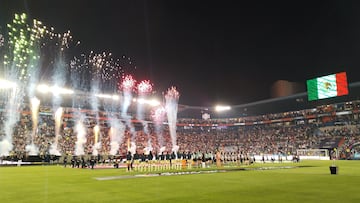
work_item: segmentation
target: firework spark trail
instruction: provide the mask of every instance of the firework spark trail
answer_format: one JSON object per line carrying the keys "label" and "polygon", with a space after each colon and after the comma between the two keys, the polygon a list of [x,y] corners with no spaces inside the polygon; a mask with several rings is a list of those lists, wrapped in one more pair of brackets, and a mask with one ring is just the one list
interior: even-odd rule
{"label": "firework spark trail", "polygon": [[149,132],[148,126],[148,122],[144,120],[144,103],[140,101],[142,101],[145,100],[147,95],[150,93],[151,93],[153,87],[149,80],[145,80],[138,83],[137,88],[138,96],[139,96],[137,104],[137,117],[142,123],[144,131],[148,138],[148,144],[146,148],[145,147],[145,152],[148,154],[151,150],[152,152],[152,145],[151,136]]}
{"label": "firework spark trail", "polygon": [[61,154],[59,150],[58,149],[58,142],[60,135],[60,129],[62,122],[63,108],[59,107],[56,111],[54,115],[55,125],[55,140],[50,147],[50,149],[49,151],[51,155],[55,155],[60,156]]}
{"label": "firework spark trail", "polygon": [[[63,87],[65,83],[64,70],[65,65],[63,51],[69,47],[72,41],[72,37],[69,30],[63,34],[55,33],[53,27],[45,26],[42,22],[35,19],[29,22],[26,14],[16,14],[12,24],[7,24],[9,40],[5,40],[3,36],[0,37],[1,48],[9,44],[8,50],[3,58],[5,77],[10,73],[15,77],[6,77],[23,84],[20,89],[16,91],[16,95],[7,100],[11,111],[20,113],[23,102],[26,88],[30,97],[35,96],[35,85],[39,80],[39,76],[47,77],[48,75],[42,75],[45,70],[49,67],[56,68],[52,78],[55,86]],[[76,58],[70,62],[70,76],[73,88],[83,90],[89,90],[92,82],[88,80],[89,76],[92,78],[100,78],[99,86],[101,90],[106,89],[116,89],[117,82],[123,75],[125,67],[133,67],[134,65],[129,57],[122,56],[122,59],[113,59],[111,53],[94,54],[93,52],[88,56],[83,55],[85,59]],[[6,120],[6,134],[11,136],[13,127],[20,117],[11,115],[13,117]],[[53,101],[53,108],[56,109],[61,106],[61,98],[54,94]],[[131,132],[135,137],[135,131],[132,125],[126,109],[124,118],[126,119]],[[84,104],[77,102],[79,97],[73,97],[73,107],[80,107]],[[6,143],[12,143],[9,138]],[[13,147],[7,147],[8,150]]]}
{"label": "firework spark trail", "polygon": [[85,153],[84,149],[84,145],[86,142],[86,129],[83,122],[84,122],[84,116],[82,115],[80,115],[80,118],[77,123],[75,127],[75,132],[77,135],[77,139],[75,143],[75,155],[77,156],[84,155]]}
{"label": "firework spark trail", "polygon": [[[76,124],[74,128],[74,131],[76,134],[77,139],[75,143],[75,150],[74,154],[78,156],[80,155],[84,155],[85,154],[84,150],[84,146],[87,140],[86,139],[86,129],[84,125],[85,117],[85,116],[81,111],[81,104],[77,98],[76,97],[72,97],[72,104],[73,108],[75,108],[79,110],[80,111],[76,112],[76,116],[74,116],[77,120],[76,119]],[[73,80],[72,80],[74,85],[79,85],[81,82],[78,83]]]}
{"label": "firework spark trail", "polygon": [[[62,98],[59,92],[52,92],[53,95],[52,100],[52,109],[55,110],[54,115],[56,127],[55,131],[58,128],[57,132],[55,134],[55,139],[50,148],[50,154],[56,155],[60,155],[60,153],[58,147],[58,142],[60,130],[59,131],[60,126],[56,126],[61,124],[62,108],[61,109]],[[54,73],[52,77],[53,83],[55,87],[63,87],[65,86],[66,78],[66,66],[64,60],[64,56],[60,53],[58,57],[56,60],[55,69]]]}
{"label": "firework spark trail", "polygon": [[[94,82],[97,83],[98,90],[104,92],[111,90],[116,91],[117,89],[118,82],[122,77],[124,72],[123,68],[125,65],[123,60],[113,58],[111,53],[107,53],[105,52],[98,54],[92,51],[88,54],[81,54],[81,56],[75,57],[71,60],[70,65],[70,69],[71,73],[81,76],[80,77],[85,83],[81,86],[87,91],[91,90],[92,84],[90,83]],[[87,78],[91,78],[90,80]]]}
{"label": "firework spark trail", "polygon": [[165,106],[168,122],[169,129],[172,143],[172,151],[176,153],[177,153],[179,147],[177,146],[176,141],[177,143],[176,132],[176,123],[177,119],[178,105],[179,93],[176,89],[175,87],[170,87],[172,88],[169,88],[165,96],[166,103]]}
{"label": "firework spark trail", "polygon": [[32,22],[28,19],[26,13],[15,14],[12,23],[7,25],[9,39],[7,40],[8,50],[4,57],[4,65],[6,66],[14,64],[14,68],[19,69],[17,78],[24,83],[28,83],[30,77],[37,78],[37,72],[39,69],[40,62],[47,60],[41,60],[40,57],[51,58],[56,58],[57,55],[49,57],[48,53],[52,53],[55,48],[62,52],[65,48],[69,48],[72,37],[69,31],[63,34],[54,33],[54,28],[49,29],[40,21],[33,19]]}
{"label": "firework spark trail", "polygon": [[[54,73],[52,77],[52,80],[55,87],[63,88],[65,86],[66,80],[66,73],[65,75],[66,70],[65,68],[66,66],[63,58],[60,56],[57,60]],[[52,99],[53,109],[57,109],[61,106],[62,100],[61,96],[59,92],[53,92],[52,91],[53,95]]]}
{"label": "firework spark trail", "polygon": [[[99,54],[92,52],[89,55],[83,54],[79,57],[75,57],[70,63],[70,68],[71,80],[74,87],[84,91],[91,91],[93,96],[90,96],[90,104],[92,105],[92,109],[96,112],[98,111],[99,101],[99,97],[94,97],[97,93],[113,90],[113,93],[117,92],[118,88],[118,81],[123,78],[124,68],[132,65],[130,58],[125,58],[123,55],[122,59],[114,59],[111,53],[104,52]],[[122,109],[123,116],[133,135],[135,135],[135,130],[131,123],[130,117],[127,116],[127,107]],[[114,110],[118,111],[117,107],[120,106],[118,102],[116,105],[113,101],[108,105],[103,106],[108,115]],[[112,148],[116,147],[116,140],[120,140],[124,135],[124,130],[118,130],[116,124],[112,124],[114,131],[118,131],[120,134],[116,133],[117,139],[112,142]],[[126,98],[122,97],[126,107],[130,105],[132,97],[131,92],[126,94]],[[73,99],[73,108],[77,102]],[[98,113],[96,116],[98,121]],[[91,80],[87,79],[91,77]],[[93,144],[97,145],[97,143]]]}
{"label": "firework spark trail", "polygon": [[[78,115],[74,117],[76,118],[76,123],[77,123],[74,130],[75,131],[77,135],[77,139],[75,149],[75,155],[79,155],[83,153],[84,153],[84,146],[83,146],[86,142],[85,133],[86,133],[84,125],[83,127],[84,118],[85,116],[81,113],[81,109],[83,105],[82,101],[77,97],[73,95],[72,100],[72,107],[73,109],[77,109],[79,110],[76,115]],[[84,71],[73,71],[71,72],[70,73],[71,83],[73,88],[78,89],[82,89],[85,85],[86,87],[86,81],[84,78]]]}
{"label": "firework spark trail", "polygon": [[21,111],[20,110],[19,108],[23,98],[22,99],[22,94],[21,89],[14,87],[6,94],[7,99],[4,101],[7,101],[6,105],[6,109],[8,109],[8,111],[6,111],[6,119],[3,124],[5,133],[5,137],[0,141],[0,156],[8,156],[11,150],[13,149],[12,136],[14,129],[14,127],[17,122],[20,118],[20,113],[16,113]]}
{"label": "firework spark trail", "polygon": [[[100,54],[97,54],[91,51],[89,55],[83,54],[79,57],[75,57],[70,63],[71,78],[73,86],[85,91],[90,91],[90,104],[92,109],[95,113],[96,123],[98,126],[99,122],[99,114],[98,114],[100,103],[99,99],[97,95],[102,91],[114,89],[112,90],[117,91],[117,82],[122,77],[123,71],[121,66],[120,61],[112,58],[112,54],[104,52]],[[93,150],[96,155],[98,150],[102,144],[98,142],[94,142]],[[73,108],[75,105],[75,101],[73,101]],[[113,104],[109,108],[112,108]],[[104,107],[106,109],[109,107]],[[90,80],[87,78],[91,78]]]}
{"label": "firework spark trail", "polygon": [[131,121],[131,117],[127,116],[129,117],[125,118],[125,123],[126,125],[129,129],[131,136],[131,145],[130,150],[132,154],[135,154],[136,150],[136,146],[135,142],[136,138],[136,132],[134,126],[133,126]]}
{"label": "firework spark trail", "polygon": [[72,86],[74,89],[85,90],[85,91],[88,89],[86,89],[89,84],[88,85],[89,80],[86,78],[89,78],[87,66],[86,66],[82,63],[81,62],[82,60],[75,57],[70,63],[70,77]]}
{"label": "firework spark trail", "polygon": [[[70,34],[70,30],[62,34],[56,33],[54,32],[54,28],[50,26],[50,29],[46,26],[40,21],[33,19],[33,27],[30,38],[34,39],[38,39],[36,45],[37,50],[34,55],[38,57],[33,57],[33,61],[28,70],[30,79],[29,93],[30,97],[35,88],[33,84],[36,84],[39,80],[38,76],[41,68],[37,68],[43,65],[46,67],[52,66],[53,70],[51,79],[54,87],[63,88],[66,83],[66,72],[67,66],[65,60],[65,55],[64,53],[65,49],[69,48],[72,41],[72,37]],[[54,114],[56,125],[60,125],[61,123],[62,110],[61,106],[62,100],[60,93],[53,89],[52,104],[53,110],[56,111]],[[59,131],[60,126],[58,126],[55,135],[55,139],[50,148],[50,154],[56,155],[60,155],[58,148]],[[46,61],[50,64],[43,64],[41,63]]]}
{"label": "firework spark trail", "polygon": [[111,127],[109,133],[110,139],[111,137],[110,148],[111,146],[110,153],[112,155],[116,155],[119,149],[120,144],[123,142],[125,133],[125,127],[121,121],[117,119],[113,119],[110,121]]}
{"label": "firework spark trail", "polygon": [[93,155],[96,156],[98,155],[98,151],[101,147],[101,143],[98,138],[99,134],[99,100],[97,96],[95,95],[99,94],[98,85],[98,80],[93,80],[91,83],[91,90],[90,103],[92,110],[95,114],[95,119],[96,125],[94,128],[94,134],[95,138],[93,148]]}
{"label": "firework spark trail", "polygon": [[136,132],[134,127],[131,122],[131,116],[127,114],[128,108],[130,107],[132,100],[132,92],[135,85],[136,84],[136,80],[130,75],[126,75],[123,79],[121,84],[120,87],[123,91],[123,102],[121,116],[125,121],[125,122],[129,129],[131,134],[131,153],[135,153],[136,149],[135,141],[136,137]]}
{"label": "firework spark trail", "polygon": [[7,24],[9,40],[8,41],[9,49],[8,53],[5,54],[4,59],[4,64],[5,68],[8,67],[11,69],[17,69],[17,79],[21,82],[26,83],[28,76],[28,68],[29,60],[35,58],[39,58],[34,54],[35,42],[36,38],[32,38],[32,32],[33,34],[32,28],[27,22],[28,20],[26,14],[22,13],[24,14],[18,15],[20,14],[15,14],[12,24]]}
{"label": "firework spark trail", "polygon": [[13,148],[12,139],[13,130],[16,123],[20,118],[20,113],[22,109],[22,105],[24,100],[25,90],[26,84],[22,83],[24,78],[26,74],[27,64],[28,58],[32,52],[32,44],[28,44],[28,34],[28,26],[26,23],[26,15],[24,14],[21,15],[15,14],[13,21],[13,24],[7,24],[9,40],[7,41],[8,47],[3,49],[7,49],[4,55],[3,62],[3,77],[15,82],[18,86],[14,87],[6,93],[6,109],[8,110],[6,113],[6,119],[3,124],[5,133],[5,137],[1,140],[0,145],[0,151],[2,155],[8,155]]}
{"label": "firework spark trail", "polygon": [[100,90],[103,89],[102,86],[106,86],[106,80],[104,77],[103,72],[104,74],[104,69],[108,62],[106,57],[111,56],[111,52],[108,56],[105,52],[102,54],[94,54],[93,56],[93,52],[90,53],[88,65],[90,70],[91,70],[92,76],[90,84],[91,93],[90,100],[91,107],[92,109],[95,114],[96,125],[94,128],[94,135],[95,137],[93,149],[93,155],[98,155],[98,151],[101,147],[101,143],[98,138],[99,134],[99,100],[97,96],[99,93],[100,95]]}
{"label": "firework spark trail", "polygon": [[163,149],[162,151],[160,150],[160,155],[165,149],[163,134],[163,123],[165,119],[166,110],[165,109],[163,106],[159,106],[161,107],[156,108],[153,113],[152,118],[155,124],[155,131],[159,144],[160,149]]}
{"label": "firework spark trail", "polygon": [[39,77],[39,69],[38,69],[34,67],[38,67],[40,64],[40,59],[34,59],[29,63],[31,64],[29,68],[31,73],[29,76],[29,83],[27,89],[29,99],[35,97],[36,84],[37,84],[39,80],[38,75]]}
{"label": "firework spark trail", "polygon": [[[70,74],[71,84],[74,89],[84,90],[88,87],[87,72],[88,74],[86,67],[81,66],[83,65],[79,65],[76,63],[80,60],[76,58],[70,62]],[[83,123],[84,121],[84,115],[79,111],[77,114],[76,127],[75,125],[74,132],[76,133],[77,139],[75,143],[75,150],[74,154],[78,156],[78,155],[82,155],[85,154],[84,149],[84,145],[86,142],[86,131]],[[74,96],[73,98],[72,96],[72,108],[80,110],[83,105],[80,99]]]}
{"label": "firework spark trail", "polygon": [[[3,57],[3,76],[11,81],[16,82],[18,85],[17,90],[12,93],[10,97],[8,94],[7,106],[11,115],[7,116],[7,119],[4,123],[6,135],[4,143],[11,143],[13,128],[20,117],[19,115],[14,115],[14,112],[20,112],[22,107],[26,90],[30,99],[35,96],[35,84],[39,83],[39,78],[41,67],[48,68],[50,64],[43,64],[43,62],[49,62],[54,60],[49,60],[48,53],[54,53],[53,50],[64,51],[64,49],[69,47],[72,37],[69,31],[63,34],[58,34],[54,32],[54,28],[50,29],[41,22],[35,19],[30,20],[25,13],[20,14],[15,14],[12,22],[7,24],[7,37],[6,41],[3,34],[0,38],[1,48],[4,54]],[[34,152],[35,145],[32,142],[28,147],[29,150]],[[37,127],[34,125],[33,135]],[[9,144],[5,144],[9,146],[5,148],[10,150]],[[6,151],[4,146],[1,151]]]}
{"label": "firework spark trail", "polygon": [[130,117],[127,113],[128,109],[131,104],[132,100],[132,96],[131,92],[123,92],[123,102],[121,114],[121,117],[127,120],[127,119],[131,119],[131,115]]}
{"label": "firework spark trail", "polygon": [[121,120],[120,120],[115,112],[119,112],[120,110],[120,105],[118,101],[120,99],[117,97],[113,97],[113,98],[105,100],[104,105],[104,109],[109,119],[110,125],[110,129],[108,133],[108,136],[110,136],[110,154],[115,156],[119,149],[120,144],[123,142],[125,134],[125,126]]}
{"label": "firework spark trail", "polygon": [[[71,80],[74,87],[81,90],[91,92],[90,99],[90,104],[93,111],[96,112],[96,124],[99,124],[99,114],[98,114],[100,102],[97,96],[101,91],[108,91],[109,89],[115,91],[117,90],[117,84],[123,73],[121,63],[119,59],[113,59],[111,53],[105,53],[97,54],[91,51],[89,55],[83,54],[79,57],[75,57],[70,63],[70,68]],[[104,108],[113,110],[114,106],[112,102],[109,106],[105,105]],[[100,143],[94,143],[93,149],[96,150],[99,148]],[[76,105],[77,101],[73,100],[73,107],[77,106]],[[95,155],[97,152],[95,150]]]}
{"label": "firework spark trail", "polygon": [[[33,27],[31,30],[30,39],[34,39],[34,45],[32,61],[28,67],[28,71],[30,79],[30,83],[36,83],[41,80],[45,80],[47,82],[52,82],[54,86],[60,87],[64,87],[66,80],[66,74],[68,66],[67,62],[65,60],[65,50],[69,49],[72,44],[72,37],[69,30],[62,34],[55,32],[53,27],[47,26],[40,21],[33,19]],[[61,100],[55,91],[53,99],[53,104],[55,110],[60,106]],[[51,81],[47,80],[51,77]]]}
{"label": "firework spark trail", "polygon": [[[65,61],[65,55],[64,51],[69,48],[72,41],[72,37],[69,30],[63,34],[55,33],[53,27],[48,28],[42,25],[42,22],[34,20],[35,30],[39,30],[39,32],[34,32],[36,33],[34,37],[38,37],[38,33],[42,33],[43,37],[42,36],[41,51],[41,56],[46,58],[46,59],[50,64],[44,66],[44,67],[51,66],[53,67],[53,71],[51,79],[54,87],[63,88],[66,83],[66,79],[67,65]],[[60,132],[61,118],[63,111],[61,107],[62,100],[63,100],[59,92],[54,91],[52,98],[52,104],[53,110],[57,110],[54,112],[54,116],[56,128],[55,139],[50,148],[50,154],[60,155],[58,147],[58,141],[60,136]],[[38,63],[41,64],[41,62]]]}
{"label": "firework spark trail", "polygon": [[37,155],[39,150],[38,149],[34,142],[35,142],[36,134],[38,130],[38,118],[39,112],[40,100],[39,100],[35,97],[31,99],[31,107],[32,123],[33,123],[32,127],[32,131],[30,139],[30,143],[26,146],[26,151],[29,152],[29,155]]}
{"label": "firework spark trail", "polygon": [[99,141],[100,139],[99,140],[100,129],[99,125],[95,125],[93,129],[94,139],[94,143],[93,150],[92,154],[95,156],[99,155],[98,154],[99,149],[101,149],[101,141]]}
{"label": "firework spark trail", "polygon": [[144,120],[141,121],[143,126],[144,132],[147,135],[148,139],[147,145],[144,150],[146,154],[150,154],[148,153],[153,150],[152,144],[151,135],[149,132],[148,127],[148,122],[146,121],[142,121]]}
{"label": "firework spark trail", "polygon": [[[65,68],[66,67],[63,56],[60,54],[55,65],[55,71],[52,77],[53,82],[55,87],[64,87],[66,79]],[[62,113],[61,102],[62,104],[62,98],[59,92],[52,92],[53,95],[52,100],[52,109],[55,110],[54,114],[55,122],[56,125],[60,125]],[[59,129],[55,134],[55,139],[50,148],[50,154],[56,155],[60,155],[59,149],[58,149]],[[55,131],[58,128],[56,127]]]}
{"label": "firework spark trail", "polygon": [[[13,148],[12,138],[15,125],[20,118],[20,114],[24,98],[26,84],[23,83],[26,76],[26,69],[29,55],[32,51],[32,44],[27,43],[28,36],[24,33],[27,33],[28,27],[26,23],[26,15],[24,14],[20,15],[16,14],[15,15],[13,20],[14,24],[7,24],[9,38],[7,42],[8,46],[3,48],[6,49],[5,53],[3,57],[3,77],[15,83],[10,90],[5,93],[6,103],[5,105],[7,110],[6,114],[6,118],[3,124],[5,133],[5,137],[0,141],[0,155],[8,155]],[[5,42],[4,37],[0,41]],[[1,45],[4,46],[4,43]]]}

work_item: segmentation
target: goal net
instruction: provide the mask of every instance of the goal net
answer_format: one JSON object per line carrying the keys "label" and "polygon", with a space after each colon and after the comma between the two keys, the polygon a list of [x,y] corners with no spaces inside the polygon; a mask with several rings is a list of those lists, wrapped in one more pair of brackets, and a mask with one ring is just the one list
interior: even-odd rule
{"label": "goal net", "polygon": [[301,158],[299,159],[304,159],[321,160],[330,160],[329,152],[328,149],[298,149],[297,151],[297,155]]}

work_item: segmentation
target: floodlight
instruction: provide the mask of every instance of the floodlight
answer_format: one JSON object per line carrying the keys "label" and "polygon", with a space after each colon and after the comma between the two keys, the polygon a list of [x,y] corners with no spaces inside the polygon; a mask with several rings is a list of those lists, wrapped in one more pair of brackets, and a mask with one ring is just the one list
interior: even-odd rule
{"label": "floodlight", "polygon": [[50,92],[55,95],[64,94],[74,94],[74,91],[70,89],[63,88],[56,86],[51,86],[51,87],[45,84],[41,84],[37,86],[37,90],[40,92],[46,94],[44,93],[48,93]]}
{"label": "floodlight", "polygon": [[50,91],[50,87],[49,86],[44,84],[41,84],[37,86],[37,90],[41,93],[45,93],[44,94],[49,92]]}
{"label": "floodlight", "polygon": [[116,100],[119,100],[119,96],[118,95],[114,95],[100,94],[95,94],[96,97],[105,98]]}
{"label": "floodlight", "polygon": [[54,95],[65,94],[74,94],[74,91],[70,89],[62,88],[57,86],[53,86],[50,88],[52,92]]}
{"label": "floodlight", "polygon": [[105,98],[111,98],[111,96],[110,95],[102,94],[95,94],[96,97]]}
{"label": "floodlight", "polygon": [[15,88],[17,86],[16,83],[9,81],[1,79],[0,80],[0,89],[6,89]]}
{"label": "floodlight", "polygon": [[115,100],[119,100],[121,98],[117,95],[112,95],[112,99]]}
{"label": "floodlight", "polygon": [[133,101],[136,101],[140,104],[147,104],[151,106],[156,106],[160,105],[160,102],[158,100],[154,99],[149,100],[142,98],[140,98]]}
{"label": "floodlight", "polygon": [[141,98],[140,98],[136,100],[139,104],[144,104],[148,102],[144,99],[142,98]]}
{"label": "floodlight", "polygon": [[31,102],[32,106],[38,106],[40,104],[40,100],[35,97],[33,97],[32,99],[31,97]]}
{"label": "floodlight", "polygon": [[219,111],[218,112],[222,111],[226,111],[231,109],[231,107],[229,106],[224,106],[218,105],[215,107],[215,111]]}
{"label": "floodlight", "polygon": [[149,105],[153,106],[153,107],[161,105],[160,104],[160,102],[158,100],[154,99],[150,100],[149,101]]}

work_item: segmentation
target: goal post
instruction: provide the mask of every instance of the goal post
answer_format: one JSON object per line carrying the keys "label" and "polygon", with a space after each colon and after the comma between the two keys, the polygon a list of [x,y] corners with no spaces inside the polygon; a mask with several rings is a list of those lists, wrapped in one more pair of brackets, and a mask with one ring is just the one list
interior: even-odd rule
{"label": "goal post", "polygon": [[328,149],[298,149],[297,151],[297,155],[300,157],[300,161],[301,159],[306,160],[330,160],[329,151]]}

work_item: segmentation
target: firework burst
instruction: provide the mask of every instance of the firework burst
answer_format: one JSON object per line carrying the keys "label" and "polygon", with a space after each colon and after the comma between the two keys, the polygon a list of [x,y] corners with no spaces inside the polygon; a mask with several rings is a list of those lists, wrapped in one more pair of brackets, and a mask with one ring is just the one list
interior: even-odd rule
{"label": "firework burst", "polygon": [[73,79],[79,82],[79,77],[81,81],[81,88],[89,90],[91,83],[94,82],[98,83],[99,89],[103,91],[107,91],[111,90],[115,93],[117,91],[118,81],[124,78],[124,72],[132,63],[129,58],[124,57],[120,58],[114,58],[112,53],[103,52],[101,53],[94,53],[92,50],[89,55],[82,54],[78,57],[74,57],[70,62],[70,71],[73,76]]}
{"label": "firework burst", "polygon": [[139,84],[138,82],[137,89],[138,93],[141,94],[146,94],[151,93],[152,89],[153,89],[153,85],[151,84],[149,80],[145,80],[141,81]]}
{"label": "firework burst", "polygon": [[168,89],[166,94],[165,97],[167,99],[173,99],[178,100],[180,95],[176,88],[177,87],[172,87]]}
{"label": "firework burst", "polygon": [[156,124],[161,124],[165,119],[166,113],[166,109],[162,106],[160,106],[158,107],[152,111],[152,116],[151,116],[153,120]]}
{"label": "firework burst", "polygon": [[18,14],[14,14],[13,24],[7,24],[8,32],[8,37],[9,53],[4,55],[4,65],[8,70],[14,74],[16,74],[12,76],[20,80],[26,80],[28,76],[27,70],[28,66],[30,60],[37,59],[40,57],[35,53],[36,41],[35,41],[33,28],[27,23],[27,17],[24,13],[20,15]]}
{"label": "firework burst", "polygon": [[[16,78],[21,81],[27,82],[31,74],[36,74],[34,71],[43,67],[47,68],[54,63],[54,59],[58,56],[59,51],[62,52],[66,49],[69,48],[72,41],[72,37],[69,30],[62,34],[55,33],[53,27],[49,27],[45,25],[40,21],[35,19],[30,20],[25,13],[21,14],[15,14],[12,23],[7,24],[7,31],[8,29],[6,44],[4,44],[5,40],[6,39],[0,40],[3,41],[2,46],[6,46],[7,52],[4,56],[4,68],[10,72],[16,72]],[[48,64],[40,64],[39,61],[41,61]]]}
{"label": "firework burst", "polygon": [[127,75],[125,76],[124,76],[123,80],[122,80],[120,88],[124,91],[126,92],[130,92],[134,89],[136,82],[136,80],[134,79],[132,75]]}
{"label": "firework burst", "polygon": [[176,135],[176,126],[178,107],[178,100],[180,95],[178,91],[177,91],[175,87],[170,87],[172,88],[169,88],[165,96],[166,101],[166,105],[165,106],[168,122],[171,139],[173,148],[171,149],[176,153],[178,149],[177,143],[176,145],[177,140]]}

